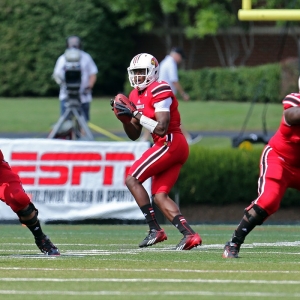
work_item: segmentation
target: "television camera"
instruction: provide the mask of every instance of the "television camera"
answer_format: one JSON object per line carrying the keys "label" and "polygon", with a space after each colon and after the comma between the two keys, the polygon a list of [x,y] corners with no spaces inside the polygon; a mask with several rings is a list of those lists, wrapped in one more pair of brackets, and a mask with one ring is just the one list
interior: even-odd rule
{"label": "television camera", "polygon": [[90,130],[86,122],[81,106],[80,94],[81,78],[80,56],[81,54],[80,50],[75,48],[67,48],[64,54],[66,61],[65,65],[65,69],[64,78],[61,78],[54,74],[54,79],[59,85],[63,85],[66,90],[67,97],[65,100],[66,109],[63,115],[62,115],[54,126],[48,137],[49,138],[60,138],[74,140],[79,139],[90,140],[94,140],[93,135]]}

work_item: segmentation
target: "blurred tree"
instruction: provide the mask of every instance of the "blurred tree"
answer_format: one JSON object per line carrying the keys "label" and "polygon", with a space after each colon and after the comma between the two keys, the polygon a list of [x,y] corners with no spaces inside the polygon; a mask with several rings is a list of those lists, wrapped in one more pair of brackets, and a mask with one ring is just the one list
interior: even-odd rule
{"label": "blurred tree", "polygon": [[[193,65],[194,54],[195,50],[195,40],[207,36],[212,36],[219,58],[221,66],[234,66],[238,60],[239,65],[244,65],[253,48],[254,40],[251,34],[248,36],[244,33],[249,32],[249,24],[241,24],[237,18],[237,11],[240,7],[240,1],[222,0],[154,0],[150,1],[144,0],[139,1],[127,0],[118,0],[105,3],[112,11],[120,14],[118,21],[121,27],[133,26],[137,26],[140,32],[150,32],[154,33],[162,38],[165,44],[166,52],[168,52],[173,44],[172,37],[176,36],[179,41],[179,46],[182,46],[184,37],[191,39],[191,44],[189,56],[189,66]],[[216,36],[222,31],[222,42]],[[238,30],[233,31],[231,26],[239,26]]]}
{"label": "blurred tree", "polygon": [[45,95],[58,95],[58,88],[51,77],[56,59],[64,52],[66,44],[66,37],[76,34],[83,39],[83,48],[92,55],[99,69],[98,79],[94,92],[98,94],[111,94],[119,92],[123,87],[127,64],[131,56],[132,42],[129,28],[123,29],[119,27],[115,14],[102,5],[102,1],[90,0],[83,1],[61,0],[1,0],[0,5],[0,37],[0,48],[1,56],[0,60],[1,74],[0,94],[4,96]]}

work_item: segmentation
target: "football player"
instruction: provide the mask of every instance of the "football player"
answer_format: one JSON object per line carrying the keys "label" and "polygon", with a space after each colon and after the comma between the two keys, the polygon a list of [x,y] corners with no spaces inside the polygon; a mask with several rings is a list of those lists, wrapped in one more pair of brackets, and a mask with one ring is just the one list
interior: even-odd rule
{"label": "football player", "polygon": [[[248,234],[258,225],[263,224],[265,220],[279,209],[281,201],[287,188],[294,188],[300,190],[300,104],[300,93],[291,93],[284,98],[282,102],[283,106],[283,114],[280,125],[277,131],[267,144],[262,152],[260,162],[260,175],[258,181],[258,197],[244,210],[244,215],[232,236],[231,240],[226,243],[224,249],[223,258],[238,258],[240,248]],[[299,91],[300,89],[300,77],[299,79]]]}
{"label": "football player", "polygon": [[178,206],[168,195],[171,189],[174,185],[179,175],[180,169],[187,159],[189,154],[189,148],[186,140],[180,128],[181,119],[178,109],[178,102],[168,83],[164,81],[158,81],[159,75],[159,65],[157,59],[150,54],[142,53],[137,55],[132,59],[128,68],[128,73],[130,84],[134,88],[128,97],[132,104],[115,104],[120,115],[124,114],[131,117],[131,121],[123,123],[124,130],[131,140],[137,140],[140,136],[143,127],[150,131],[153,139],[154,145],[150,148],[137,160],[133,164],[130,169],[125,183],[135,199],[143,214],[149,226],[149,233],[139,245],[139,247],[147,247],[163,241],[167,239],[166,233],[160,226],[158,222],[149,196],[142,183],[148,179],[152,178],[151,188],[152,200],[171,223],[182,233],[183,237],[177,245],[175,250],[189,250],[202,244],[201,237],[191,227],[180,211]]}
{"label": "football player", "polygon": [[26,226],[31,232],[35,238],[35,242],[40,251],[47,255],[61,255],[58,249],[44,233],[42,230],[40,222],[38,218],[38,211],[35,206],[31,201],[29,197],[25,192],[22,186],[19,176],[13,172],[10,166],[4,159],[2,151],[0,149],[0,199],[5,203],[16,213],[18,217],[20,222]]}

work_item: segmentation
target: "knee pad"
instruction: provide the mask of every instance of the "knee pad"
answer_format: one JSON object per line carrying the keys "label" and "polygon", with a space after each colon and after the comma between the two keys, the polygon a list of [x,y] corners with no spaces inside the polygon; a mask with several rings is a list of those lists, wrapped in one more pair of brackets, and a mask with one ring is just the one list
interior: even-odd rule
{"label": "knee pad", "polygon": [[[254,225],[254,226],[263,224],[263,223],[268,216],[268,214],[266,211],[256,204],[254,204],[248,211],[246,208],[244,212],[244,213],[248,220],[250,224]],[[249,213],[249,211],[251,208],[255,211],[255,214],[253,215]]]}
{"label": "knee pad", "polygon": [[[35,224],[37,222],[38,218],[37,219],[38,214],[38,210],[37,210],[32,202],[30,202],[27,208],[19,211],[18,210],[17,214],[21,223],[27,225],[27,226],[31,226]],[[35,216],[28,220],[22,220],[21,217],[25,217],[30,215],[33,212],[35,212]]]}

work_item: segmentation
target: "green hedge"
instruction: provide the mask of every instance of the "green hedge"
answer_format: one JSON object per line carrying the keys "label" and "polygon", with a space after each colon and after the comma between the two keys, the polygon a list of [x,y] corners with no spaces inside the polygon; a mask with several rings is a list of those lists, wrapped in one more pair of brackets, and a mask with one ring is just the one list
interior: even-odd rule
{"label": "green hedge", "polygon": [[[257,102],[270,102],[274,103],[282,101],[281,84],[281,77],[282,69],[280,64],[268,64],[263,66],[249,67],[223,68],[205,68],[197,70],[179,70],[179,74],[180,82],[186,92],[190,95],[191,101],[195,100],[206,101],[215,100],[222,101],[251,102],[255,96]],[[127,76],[124,87],[125,94],[128,95],[132,88],[129,83]],[[297,80],[295,80],[295,87],[297,83]]]}
{"label": "green hedge", "polygon": [[[242,150],[238,148],[220,149],[210,149],[195,146],[190,148],[190,155],[188,160],[183,167],[176,185],[172,191],[172,198],[175,193],[179,192],[180,200],[181,205],[202,204],[221,205],[225,204],[240,203],[247,205],[257,197],[257,184],[259,173],[259,163],[261,150],[256,149],[250,150]],[[286,193],[282,202],[282,206],[300,206],[299,192],[290,188]]]}
{"label": "green hedge", "polygon": [[257,97],[257,102],[279,102],[281,99],[280,91],[281,83],[281,68],[280,64],[268,64],[263,66],[249,67],[223,68],[206,68],[199,70],[184,71],[180,69],[179,73],[180,81],[185,90],[189,93],[191,100],[199,100],[203,101],[216,100],[225,101],[248,102],[252,101],[255,96]]}

